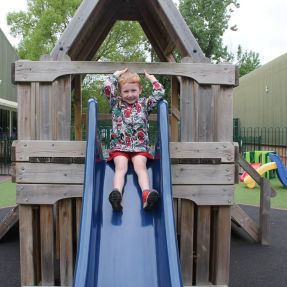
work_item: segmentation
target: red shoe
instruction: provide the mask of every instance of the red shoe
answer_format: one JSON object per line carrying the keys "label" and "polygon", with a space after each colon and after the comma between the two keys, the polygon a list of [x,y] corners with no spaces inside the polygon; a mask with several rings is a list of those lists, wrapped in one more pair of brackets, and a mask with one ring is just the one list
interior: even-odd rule
{"label": "red shoe", "polygon": [[144,209],[146,210],[150,210],[156,207],[158,203],[160,197],[158,192],[156,190],[152,189],[153,190],[144,190],[142,194],[143,206]]}

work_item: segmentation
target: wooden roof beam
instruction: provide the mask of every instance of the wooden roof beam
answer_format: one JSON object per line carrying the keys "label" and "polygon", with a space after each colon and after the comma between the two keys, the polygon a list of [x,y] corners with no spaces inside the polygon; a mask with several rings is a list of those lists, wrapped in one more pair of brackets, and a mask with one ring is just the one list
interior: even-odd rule
{"label": "wooden roof beam", "polygon": [[166,29],[170,33],[171,37],[176,41],[177,47],[180,51],[183,57],[187,56],[191,57],[193,62],[209,62],[209,59],[205,57],[205,56],[189,28],[182,17],[182,16],[175,6],[172,0],[145,0],[146,4],[153,8],[151,9],[157,12],[158,17],[160,18]]}
{"label": "wooden roof beam", "polygon": [[77,54],[77,50],[81,50],[81,46],[83,46],[86,44],[83,40],[89,32],[89,28],[93,26],[92,24],[99,18],[101,18],[101,12],[109,9],[104,9],[105,6],[108,7],[112,1],[108,0],[103,1],[101,0],[84,0],[81,4],[60,38],[53,49],[50,54],[54,60],[57,60],[60,54],[67,54],[73,59],[72,55]]}

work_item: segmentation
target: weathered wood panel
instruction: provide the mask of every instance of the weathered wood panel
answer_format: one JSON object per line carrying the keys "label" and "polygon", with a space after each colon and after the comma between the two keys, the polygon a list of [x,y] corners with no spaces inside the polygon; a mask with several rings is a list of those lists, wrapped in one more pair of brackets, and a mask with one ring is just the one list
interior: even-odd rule
{"label": "weathered wood panel", "polygon": [[180,185],[205,184],[209,185],[210,184],[220,185],[225,184],[233,184],[234,178],[234,164],[215,165],[193,164],[195,165],[189,164],[176,164],[172,166],[172,183],[176,185]]}
{"label": "weathered wood panel", "polygon": [[151,74],[157,74],[181,76],[192,78],[201,84],[218,84],[235,86],[235,68],[233,65],[225,64],[216,64],[182,63],[115,63],[93,62],[79,61],[75,62],[67,61],[51,61],[43,62],[17,61],[15,64],[15,82],[22,82],[32,81],[39,82],[51,82],[64,75],[87,74],[110,74],[117,70],[128,68],[137,73],[144,73],[144,70],[148,70]]}
{"label": "weathered wood panel", "polygon": [[60,280],[62,286],[68,285],[72,285],[73,279],[74,256],[73,255],[73,240],[72,217],[72,199],[66,199],[59,202],[59,217],[60,247]]}
{"label": "weathered wood panel", "polygon": [[202,207],[197,207],[197,232],[196,236],[197,240],[196,251],[196,276],[195,280],[197,285],[209,285],[209,274],[210,270],[209,266],[210,260],[210,242],[211,212],[211,208],[207,206]]}
{"label": "weathered wood panel", "polygon": [[176,43],[183,56],[191,56],[194,62],[207,62],[208,60],[205,56],[193,35],[175,5],[171,0],[160,0],[156,1],[145,1],[151,6],[152,6],[154,11],[156,11],[158,16],[161,20],[169,34],[176,40]]}
{"label": "weathered wood panel", "polygon": [[191,200],[198,205],[230,205],[234,204],[234,185],[179,185],[173,184],[172,189],[173,187],[173,196],[176,198],[187,199]]}
{"label": "weathered wood panel", "polygon": [[214,222],[214,230],[215,234],[214,238],[215,242],[214,247],[213,245],[214,256],[212,264],[213,282],[215,284],[228,284],[229,280],[230,251],[231,217],[231,208],[227,207],[219,206],[217,212]]}
{"label": "weathered wood panel", "polygon": [[78,184],[83,184],[84,174],[84,164],[66,164],[32,163],[16,163],[16,177],[17,183],[51,183],[51,184],[55,183]]}
{"label": "weathered wood panel", "polygon": [[228,142],[177,142],[179,143],[174,142],[170,142],[170,150],[171,158],[184,159],[190,158],[194,159],[201,158],[216,159],[220,159],[222,163],[234,162],[234,147],[232,143]]}
{"label": "weathered wood panel", "polygon": [[196,88],[195,90],[196,83],[192,80],[184,76],[181,81],[180,107],[180,140],[183,142],[187,142],[196,141],[197,135],[197,129],[195,128],[197,121],[198,114],[196,108],[197,102],[196,104],[197,97]]}
{"label": "weathered wood panel", "polygon": [[18,222],[19,218],[19,210],[18,206],[15,206],[11,208],[5,216],[5,217],[1,219],[0,224],[0,240],[4,237],[7,232]]}
{"label": "weathered wood panel", "polygon": [[82,197],[83,189],[83,185],[63,184],[17,184],[16,188],[17,196],[17,204],[55,204],[58,200],[64,199]]}
{"label": "weathered wood panel", "polygon": [[[16,164],[16,177],[17,183],[58,183],[83,184],[84,170],[84,166],[81,164],[67,164],[45,163],[32,163],[20,162]],[[172,165],[172,180],[173,184],[182,184],[186,185],[199,184],[214,184],[218,185],[227,184],[233,184],[234,176],[234,165],[230,164],[220,165],[178,164],[176,165]],[[38,177],[34,177],[36,173]]]}
{"label": "weathered wood panel", "polygon": [[19,216],[20,220],[19,221],[20,243],[20,254],[21,276],[21,285],[27,285],[32,286],[36,284],[36,279],[34,259],[34,251],[33,244],[34,246],[33,233],[33,214],[31,206],[19,206]]}
{"label": "weathered wood panel", "polygon": [[[32,141],[28,140],[26,141],[13,141],[13,147],[15,147],[15,161],[29,161],[29,157],[85,157],[86,141]],[[234,162],[234,147],[232,143],[226,142],[170,142],[170,150],[171,158],[183,159],[190,158],[196,159],[197,158],[221,159],[222,163]]]}
{"label": "weathered wood panel", "polygon": [[54,285],[55,281],[55,277],[54,262],[55,261],[54,254],[54,226],[53,209],[49,206],[41,206],[40,211],[40,234],[41,242],[40,246],[41,250],[41,279],[42,285]]}
{"label": "weathered wood panel", "polygon": [[257,242],[259,241],[259,228],[258,224],[253,221],[244,210],[237,205],[233,205],[235,206],[232,206],[231,211],[232,220],[238,225],[246,231],[249,236]]}
{"label": "weathered wood panel", "polygon": [[222,141],[233,142],[233,89],[225,86],[213,85],[212,87],[212,91],[215,96],[214,101],[215,119],[214,132],[213,130],[214,136],[213,141]]}
{"label": "weathered wood panel", "polygon": [[188,200],[181,200],[181,211],[180,218],[181,216],[180,227],[180,259],[182,270],[182,277],[185,284],[192,285],[193,281],[193,274],[194,244],[195,246],[194,239],[196,231],[194,227],[194,219],[195,207],[194,203]]}
{"label": "weathered wood panel", "polygon": [[13,141],[13,145],[15,148],[15,161],[29,161],[30,156],[31,157],[84,157],[86,150],[86,141],[41,141],[35,140],[37,141]]}

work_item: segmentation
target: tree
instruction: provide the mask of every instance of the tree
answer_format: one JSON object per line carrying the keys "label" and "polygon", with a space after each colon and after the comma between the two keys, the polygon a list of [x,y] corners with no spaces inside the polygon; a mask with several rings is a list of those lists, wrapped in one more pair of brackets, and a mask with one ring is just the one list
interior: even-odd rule
{"label": "tree", "polygon": [[252,51],[244,51],[244,53],[240,44],[238,47],[238,48],[236,56],[236,60],[238,65],[239,65],[239,70],[240,76],[241,76],[245,75],[259,67],[260,67],[260,64],[259,53],[256,53]]}
{"label": "tree", "polygon": [[[234,8],[239,8],[240,6],[237,0],[180,0],[179,5],[179,9],[186,22],[201,48],[207,57],[216,62],[228,59],[229,55],[226,47],[223,46],[222,36],[228,27],[228,23]],[[236,25],[229,29],[236,31]]]}
{"label": "tree", "polygon": [[7,19],[7,23],[10,27],[11,35],[15,37],[19,36],[21,39],[17,51],[19,57],[23,59],[38,60],[41,55],[49,54],[52,49],[55,45],[59,36],[64,30],[78,7],[82,1],[80,0],[27,0],[27,12],[16,12],[8,13]]}
{"label": "tree", "polygon": [[[63,32],[79,6],[82,0],[27,0],[28,12],[13,12],[8,14],[7,18],[7,22],[10,27],[12,36],[21,38],[17,51],[19,57],[23,59],[38,60],[41,55],[49,54],[55,45],[60,36]],[[106,61],[143,61],[146,56],[145,48],[146,39],[142,30],[139,24],[131,21],[119,21],[114,26],[112,30],[95,56],[95,60],[103,59]]]}

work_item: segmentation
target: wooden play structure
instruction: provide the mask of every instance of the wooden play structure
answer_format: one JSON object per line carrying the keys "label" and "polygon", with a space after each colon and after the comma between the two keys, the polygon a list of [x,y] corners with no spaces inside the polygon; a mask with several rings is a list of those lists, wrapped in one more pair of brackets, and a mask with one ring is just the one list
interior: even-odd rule
{"label": "wooden play structure", "polygon": [[[238,84],[237,68],[230,64],[212,64],[204,55],[183,19],[171,0],[84,0],[49,56],[43,56],[39,62],[25,61],[15,62],[14,77],[18,91],[18,141],[14,143],[15,180],[17,184],[17,202],[19,206],[20,245],[21,257],[21,286],[72,286],[80,219],[81,201],[83,187],[85,144],[81,137],[82,116],[81,85],[82,77],[87,74],[107,74],[126,67],[141,74],[146,69],[153,74],[170,75],[172,84],[170,113],[171,136],[172,177],[174,198],[174,209],[176,218],[182,273],[185,286],[228,285],[229,273],[231,222],[235,175],[235,150],[232,140],[232,88]],[[92,61],[93,57],[117,19],[139,21],[161,62],[157,63],[108,63]],[[72,96],[74,107],[75,140],[70,140],[71,126]],[[174,49],[178,50],[183,58],[182,63],[176,63],[172,53]]]}

